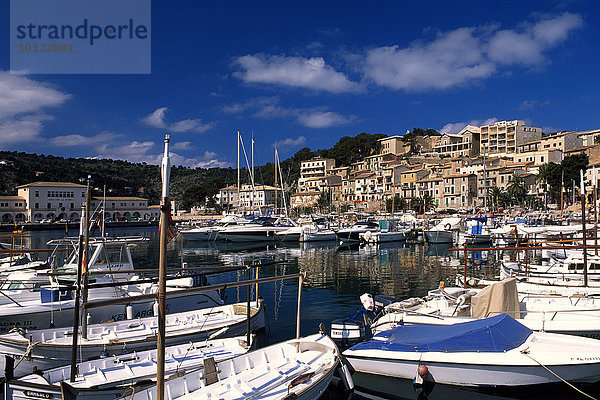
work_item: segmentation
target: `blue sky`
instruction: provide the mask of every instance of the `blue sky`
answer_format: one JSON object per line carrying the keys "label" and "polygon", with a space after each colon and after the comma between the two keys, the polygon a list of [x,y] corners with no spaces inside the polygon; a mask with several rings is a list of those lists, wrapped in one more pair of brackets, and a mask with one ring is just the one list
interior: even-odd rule
{"label": "blue sky", "polygon": [[148,75],[9,75],[9,1],[0,0],[0,149],[77,157],[119,158],[135,162],[159,163],[164,132],[172,133],[173,163],[192,167],[231,166],[235,164],[235,133],[240,129],[248,147],[254,131],[258,162],[272,161],[275,145],[284,159],[302,147],[329,148],[342,136],[369,133],[401,134],[417,126],[455,133],[468,123],[476,124],[498,120],[521,119],[546,131],[600,129],[599,6],[595,1],[439,1],[425,2],[381,1],[211,1],[152,1],[152,73]]}

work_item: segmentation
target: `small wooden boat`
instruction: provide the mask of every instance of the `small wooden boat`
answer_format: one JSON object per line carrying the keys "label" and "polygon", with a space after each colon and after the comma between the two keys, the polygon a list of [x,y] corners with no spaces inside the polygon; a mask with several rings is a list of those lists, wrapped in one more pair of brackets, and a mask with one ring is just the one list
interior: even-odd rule
{"label": "small wooden boat", "polygon": [[[302,338],[290,340],[253,351],[237,357],[205,367],[202,371],[193,372],[165,382],[165,399],[169,400],[194,398],[227,399],[292,399],[299,400],[318,399],[328,386],[340,361],[339,352],[334,342],[325,334],[316,334]],[[156,386],[138,392],[131,396],[130,400],[156,400]]]}
{"label": "small wooden boat", "polygon": [[559,376],[569,382],[600,382],[600,340],[551,333],[533,332],[506,314],[502,314],[490,318],[452,325],[402,325],[376,335],[369,341],[355,345],[343,353],[354,370],[362,373],[406,379],[412,379],[419,375],[424,379],[444,384],[484,387],[512,387],[560,382]]}
{"label": "small wooden boat", "polygon": [[[44,398],[61,398],[63,390],[67,389],[79,399],[100,400],[111,400],[131,393],[131,386],[144,386],[152,385],[156,380],[156,349],[81,362],[77,364],[77,373],[75,381],[70,382],[71,366],[65,366],[47,370],[40,374],[35,373],[21,378],[8,380],[5,385],[5,398],[19,399]],[[204,360],[211,357],[218,361],[222,361],[247,352],[249,348],[245,337],[218,339],[172,346],[165,349],[165,376],[174,376],[203,368]]]}
{"label": "small wooden boat", "polygon": [[[34,366],[39,370],[70,364],[73,328],[56,328],[27,332],[21,330],[0,336],[0,353],[10,355],[16,359],[18,364],[15,369],[14,376],[18,377],[31,373]],[[233,304],[180,313],[168,314],[166,318],[166,346],[213,338],[243,335],[246,331],[247,303]],[[114,322],[88,325],[87,339],[78,338],[78,358],[82,361],[110,355],[151,349],[155,347],[158,328],[156,317],[143,318]],[[264,314],[264,303],[259,299],[259,303],[251,302],[251,330],[263,329],[265,325]],[[0,360],[0,367],[5,361]]]}

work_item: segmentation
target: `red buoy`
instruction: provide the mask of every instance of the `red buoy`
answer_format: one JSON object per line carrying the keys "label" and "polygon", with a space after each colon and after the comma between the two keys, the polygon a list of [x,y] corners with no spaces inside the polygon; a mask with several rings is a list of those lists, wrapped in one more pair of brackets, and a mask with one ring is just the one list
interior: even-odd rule
{"label": "red buoy", "polygon": [[421,376],[423,379],[428,373],[428,367],[422,364],[420,366],[419,364],[417,371],[420,377]]}

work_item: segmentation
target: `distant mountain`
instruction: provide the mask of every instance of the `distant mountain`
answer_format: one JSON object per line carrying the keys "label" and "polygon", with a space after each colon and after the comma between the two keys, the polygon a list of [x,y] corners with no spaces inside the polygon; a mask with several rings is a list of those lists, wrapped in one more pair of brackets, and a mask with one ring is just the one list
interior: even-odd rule
{"label": "distant mountain", "polygon": [[[20,152],[0,151],[0,195],[16,195],[16,186],[38,181],[50,181],[84,183],[89,174],[92,178],[95,195],[101,195],[105,184],[107,196],[137,196],[150,199],[150,204],[158,204],[160,200],[160,172],[158,166],[144,163],[131,163],[126,161],[106,159],[69,158]],[[363,132],[353,137],[344,135],[331,149],[312,150],[308,148],[301,149],[291,157],[281,162],[281,168],[287,191],[294,192],[300,173],[300,162],[305,161],[317,156],[335,158],[337,166],[349,165],[379,151],[379,139],[387,136],[383,134],[371,134]],[[185,208],[203,202],[205,197],[210,197],[218,192],[218,188],[237,183],[237,171],[233,168],[203,168],[173,167],[171,174],[171,196],[182,203]],[[257,184],[274,184],[274,163],[268,163],[255,169]],[[245,169],[241,171],[242,183],[249,183],[248,174]]]}

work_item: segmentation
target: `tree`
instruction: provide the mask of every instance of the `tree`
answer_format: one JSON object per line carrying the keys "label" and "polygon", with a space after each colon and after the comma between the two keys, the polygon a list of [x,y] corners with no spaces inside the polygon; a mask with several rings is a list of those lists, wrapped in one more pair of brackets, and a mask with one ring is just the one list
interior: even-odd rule
{"label": "tree", "polygon": [[317,200],[317,205],[321,213],[328,212],[329,210],[330,203],[329,199],[329,195],[324,189]]}
{"label": "tree", "polygon": [[510,198],[511,202],[513,201],[517,204],[522,204],[527,194],[527,190],[523,178],[515,173],[512,177],[507,188],[507,192]]}
{"label": "tree", "polygon": [[493,187],[489,189],[488,190],[488,199],[491,203],[492,209],[498,210],[497,209],[499,208],[501,197],[502,199],[503,191],[498,187]]}

